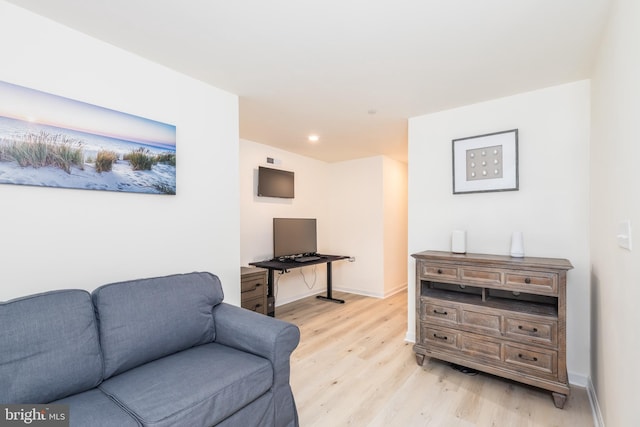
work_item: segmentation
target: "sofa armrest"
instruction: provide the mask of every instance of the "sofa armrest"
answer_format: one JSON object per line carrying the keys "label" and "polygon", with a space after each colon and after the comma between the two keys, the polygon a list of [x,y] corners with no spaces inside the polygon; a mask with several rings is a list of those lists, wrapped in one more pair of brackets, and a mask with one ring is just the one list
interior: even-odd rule
{"label": "sofa armrest", "polygon": [[213,310],[215,330],[215,342],[263,357],[271,361],[274,370],[273,387],[275,410],[275,426],[298,426],[297,412],[289,383],[290,375],[290,357],[300,341],[300,332],[298,327],[290,323],[224,303],[219,303]]}
{"label": "sofa armrest", "polygon": [[244,309],[225,303],[221,303],[214,307],[213,312],[216,342],[267,358],[276,366],[280,361],[288,364],[290,355],[299,343],[300,335],[298,327],[290,323]]}

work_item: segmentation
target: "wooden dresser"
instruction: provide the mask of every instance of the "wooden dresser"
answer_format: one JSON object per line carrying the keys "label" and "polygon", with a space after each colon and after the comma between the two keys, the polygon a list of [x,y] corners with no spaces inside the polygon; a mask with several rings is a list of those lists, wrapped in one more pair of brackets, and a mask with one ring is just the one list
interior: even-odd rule
{"label": "wooden dresser", "polygon": [[573,267],[568,260],[547,258],[514,258],[507,256],[476,254],[455,254],[447,252],[427,251],[412,255],[416,260],[416,343],[414,347],[417,363],[422,366],[425,355],[507,378],[551,391],[556,406],[562,408],[570,391],[566,366],[566,273]]}
{"label": "wooden dresser", "polygon": [[245,267],[241,267],[241,307],[247,309],[263,314],[267,314],[267,270],[259,268]]}

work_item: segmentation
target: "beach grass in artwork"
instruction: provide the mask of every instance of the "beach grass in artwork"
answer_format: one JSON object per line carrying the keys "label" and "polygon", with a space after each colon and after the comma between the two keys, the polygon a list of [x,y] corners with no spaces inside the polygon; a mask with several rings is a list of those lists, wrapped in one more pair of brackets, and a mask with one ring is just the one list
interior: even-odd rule
{"label": "beach grass in artwork", "polygon": [[160,163],[167,164],[174,166],[176,165],[176,157],[175,153],[166,153],[162,154],[156,154],[155,159],[156,163]]}
{"label": "beach grass in artwork", "polygon": [[72,165],[82,169],[84,165],[84,156],[80,141],[61,134],[52,134],[42,131],[38,133],[29,133],[25,134],[22,140],[14,140],[7,144],[0,145],[0,160],[5,161],[15,161],[22,167],[31,167],[35,168],[51,166],[59,168],[70,174]]}
{"label": "beach grass in artwork", "polygon": [[145,148],[141,148],[134,150],[125,156],[124,159],[128,160],[134,170],[151,170],[154,163],[155,156],[151,154],[149,150]]}
{"label": "beach grass in artwork", "polygon": [[95,170],[100,173],[105,172],[111,172],[114,164],[118,159],[118,155],[116,152],[107,150],[102,150],[98,152],[95,161]]}
{"label": "beach grass in artwork", "polygon": [[176,131],[175,126],[18,86],[0,81],[0,183],[129,192],[164,194],[176,194]]}

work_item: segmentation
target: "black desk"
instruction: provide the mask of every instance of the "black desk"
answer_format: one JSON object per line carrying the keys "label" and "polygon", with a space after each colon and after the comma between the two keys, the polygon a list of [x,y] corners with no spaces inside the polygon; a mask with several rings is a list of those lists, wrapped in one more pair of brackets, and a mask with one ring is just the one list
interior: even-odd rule
{"label": "black desk", "polygon": [[[349,256],[331,255],[318,255],[321,259],[305,262],[296,262],[292,260],[276,261],[278,260],[262,261],[250,263],[248,264],[255,267],[263,268],[268,270],[268,297],[274,297],[274,271],[278,270],[284,273],[291,269],[320,264],[326,264],[327,272],[327,296],[318,295],[316,298],[337,303],[344,303],[344,300],[338,299],[332,297],[332,262],[350,258]],[[273,317],[275,314],[275,309],[267,314]]]}

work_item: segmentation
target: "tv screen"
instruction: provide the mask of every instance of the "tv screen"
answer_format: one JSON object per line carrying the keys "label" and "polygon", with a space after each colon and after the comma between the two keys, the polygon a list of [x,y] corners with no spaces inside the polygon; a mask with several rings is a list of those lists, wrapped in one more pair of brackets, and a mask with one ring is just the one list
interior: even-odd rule
{"label": "tv screen", "polygon": [[258,190],[257,195],[263,197],[294,198],[294,172],[264,167],[260,166],[258,170]]}
{"label": "tv screen", "polygon": [[298,218],[273,218],[273,242],[274,258],[290,257],[296,255],[316,254],[317,248],[316,219]]}

